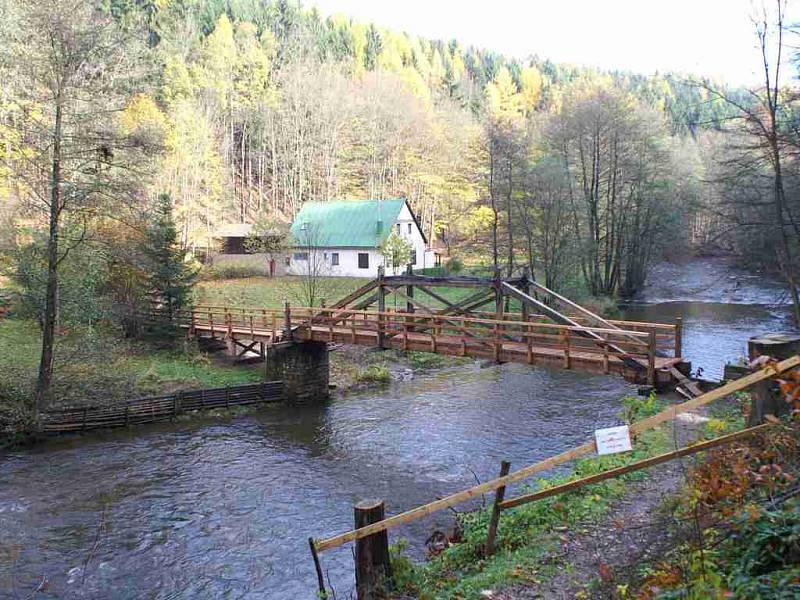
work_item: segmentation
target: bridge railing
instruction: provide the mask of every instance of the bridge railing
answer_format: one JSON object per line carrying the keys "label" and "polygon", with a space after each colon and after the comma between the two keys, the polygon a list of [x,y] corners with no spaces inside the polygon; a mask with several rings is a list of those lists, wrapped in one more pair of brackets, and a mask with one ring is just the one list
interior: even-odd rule
{"label": "bridge railing", "polygon": [[543,315],[529,315],[526,322],[516,313],[505,313],[503,319],[492,318],[494,313],[473,313],[469,316],[434,314],[393,310],[384,311],[324,308],[294,307],[283,309],[254,309],[243,307],[197,306],[179,316],[180,324],[190,330],[202,330],[217,335],[261,337],[278,340],[286,326],[312,331],[314,339],[324,338],[326,331],[329,340],[369,343],[363,336],[372,336],[376,345],[454,354],[486,355],[501,359],[503,353],[526,353],[531,363],[536,352],[556,351],[562,357],[568,369],[574,357],[590,355],[601,359],[606,366],[613,359],[634,358],[653,371],[656,356],[680,356],[682,328],[680,322],[674,324],[616,321],[609,322],[621,329],[562,325],[544,321]]}

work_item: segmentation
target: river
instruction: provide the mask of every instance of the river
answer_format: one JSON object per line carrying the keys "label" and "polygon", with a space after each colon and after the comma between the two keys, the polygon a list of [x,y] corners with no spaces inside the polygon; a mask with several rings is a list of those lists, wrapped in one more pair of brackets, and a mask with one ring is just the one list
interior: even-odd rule
{"label": "river", "polygon": [[[502,458],[520,467],[582,442],[598,427],[616,424],[620,397],[636,390],[620,378],[533,369],[521,365],[483,366],[476,363],[393,383],[389,388],[340,397],[323,407],[296,409],[277,406],[223,422],[201,419],[174,424],[60,439],[34,447],[0,454],[0,598],[26,598],[45,578],[47,585],[37,598],[315,598],[315,579],[306,538],[328,536],[351,528],[353,504],[363,498],[384,497],[392,514],[495,476]],[[661,265],[639,299],[624,309],[627,318],[669,321],[679,314],[685,318],[685,352],[708,378],[719,377],[724,362],[742,355],[748,335],[788,328],[788,311],[779,285],[739,272],[720,260],[698,260],[681,267]],[[321,555],[323,566],[339,597],[347,597],[352,587],[352,554],[348,546]],[[446,512],[391,533],[409,539],[413,553],[421,557],[424,540],[434,527],[447,528],[453,516]]]}

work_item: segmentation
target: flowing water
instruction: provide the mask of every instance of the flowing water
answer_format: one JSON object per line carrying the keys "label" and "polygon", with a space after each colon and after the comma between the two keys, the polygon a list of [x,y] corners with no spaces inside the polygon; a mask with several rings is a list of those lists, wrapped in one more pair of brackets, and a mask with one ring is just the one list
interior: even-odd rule
{"label": "flowing water", "polygon": [[[521,467],[584,441],[595,428],[616,424],[620,397],[635,390],[619,378],[534,369],[521,365],[483,366],[474,364],[429,374],[385,388],[339,398],[324,407],[293,409],[277,406],[224,422],[202,420],[63,439],[0,455],[0,598],[26,598],[44,579],[48,583],[38,598],[314,598],[315,578],[306,538],[325,537],[351,528],[353,503],[367,497],[385,498],[392,514],[495,476],[501,458]],[[742,354],[748,335],[788,328],[780,288],[737,272],[720,261],[697,261],[680,269],[663,265],[652,280],[666,283],[649,287],[625,315],[631,318],[669,321],[681,314],[686,320],[685,352],[710,378],[719,375],[723,363]],[[323,566],[340,597],[347,597],[352,587],[352,552],[347,546],[321,555]],[[444,512],[391,533],[409,539],[414,553],[421,557],[424,539],[435,527],[447,528],[453,516]]]}

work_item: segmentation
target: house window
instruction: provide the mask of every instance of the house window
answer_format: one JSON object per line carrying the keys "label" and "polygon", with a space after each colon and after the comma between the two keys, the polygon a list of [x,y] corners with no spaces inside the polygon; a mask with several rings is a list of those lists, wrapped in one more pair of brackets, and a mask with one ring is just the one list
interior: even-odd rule
{"label": "house window", "polygon": [[331,265],[333,266],[337,266],[340,264],[339,261],[339,254],[338,252],[334,252],[332,253],[331,254]]}
{"label": "house window", "polygon": [[288,254],[286,257],[285,255],[285,264],[286,266],[290,266],[291,264],[291,258]]}
{"label": "house window", "polygon": [[412,225],[413,224],[409,223],[407,225],[408,231],[409,236],[412,232]]}
{"label": "house window", "polygon": [[410,264],[415,265],[417,264],[417,253],[416,249],[412,249],[411,251]]}
{"label": "house window", "polygon": [[296,261],[308,261],[308,253],[306,252],[298,252],[294,253],[293,258]]}
{"label": "house window", "polygon": [[358,269],[369,269],[369,253],[358,253]]}
{"label": "house window", "polygon": [[396,225],[397,234],[400,235],[401,233],[401,225],[402,224],[398,223]]}

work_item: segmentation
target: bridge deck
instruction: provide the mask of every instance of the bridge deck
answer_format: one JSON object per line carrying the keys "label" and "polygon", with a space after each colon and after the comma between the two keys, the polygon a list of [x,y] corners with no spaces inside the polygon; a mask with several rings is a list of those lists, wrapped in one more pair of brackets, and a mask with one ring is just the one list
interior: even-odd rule
{"label": "bridge deck", "polygon": [[292,328],[294,339],[427,352],[590,372],[620,374],[630,381],[666,384],[674,382],[673,367],[686,371],[688,366],[680,356],[674,356],[677,347],[674,325],[615,322],[626,328],[606,329],[545,323],[534,320],[522,321],[518,318],[503,320],[434,314],[395,312],[382,313],[344,309],[293,309],[289,315],[273,310],[249,311],[243,308],[235,312],[227,309],[221,314],[211,307],[190,312],[180,323],[193,335],[227,340],[230,349],[241,357],[254,352],[263,356],[265,346],[283,341],[286,324]]}

